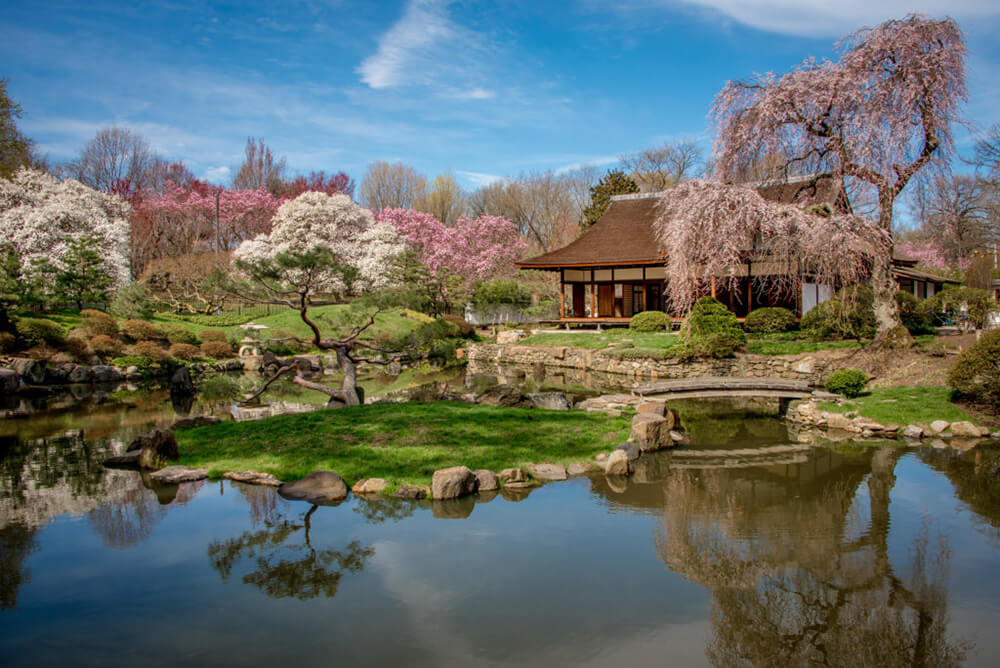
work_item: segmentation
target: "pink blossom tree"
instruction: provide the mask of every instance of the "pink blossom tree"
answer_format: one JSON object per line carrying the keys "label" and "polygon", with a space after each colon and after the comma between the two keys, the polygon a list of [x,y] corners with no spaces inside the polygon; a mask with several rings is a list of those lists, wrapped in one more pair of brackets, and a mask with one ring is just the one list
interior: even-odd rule
{"label": "pink blossom tree", "polygon": [[[748,81],[729,81],[716,98],[711,112],[718,132],[715,146],[716,178],[723,180],[767,156],[782,155],[789,171],[825,171],[865,183],[877,193],[880,226],[887,233],[891,230],[893,207],[901,191],[920,170],[927,167],[944,169],[954,150],[952,127],[959,119],[959,106],[966,98],[963,36],[952,19],[933,20],[915,14],[900,20],[893,20],[850,34],[839,43],[840,57],[836,62],[809,59],[780,78],[771,72]],[[891,268],[891,246],[873,257],[871,276],[880,343],[910,342],[899,317]]]}
{"label": "pink blossom tree", "polygon": [[693,180],[679,184],[666,193],[661,204],[661,211],[654,228],[661,246],[667,250],[666,270],[668,297],[674,312],[686,312],[698,297],[707,292],[707,283],[720,278],[730,290],[737,292],[747,264],[765,269],[754,279],[760,289],[776,293],[788,292],[794,288],[796,278],[805,270],[820,283],[835,284],[838,280],[849,283],[864,280],[871,255],[885,253],[891,246],[890,236],[877,225],[854,216],[837,215],[766,200],[752,187]]}

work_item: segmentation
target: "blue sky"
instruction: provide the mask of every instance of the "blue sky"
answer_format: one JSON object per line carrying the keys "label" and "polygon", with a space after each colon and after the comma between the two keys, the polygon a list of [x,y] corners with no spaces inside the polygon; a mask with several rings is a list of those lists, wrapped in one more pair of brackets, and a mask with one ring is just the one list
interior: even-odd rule
{"label": "blue sky", "polygon": [[[161,155],[187,163],[197,175],[225,184],[241,158],[246,136],[262,137],[297,172],[342,170],[359,180],[370,160],[401,160],[432,176],[449,168],[468,189],[497,177],[584,164],[611,167],[619,155],[674,138],[695,137],[709,146],[707,113],[713,97],[727,80],[770,70],[784,72],[807,56],[829,56],[836,38],[858,27],[915,11],[956,18],[966,33],[968,47],[969,119],[980,129],[1000,120],[1000,5],[994,1],[749,0],[493,1],[406,0],[402,1],[294,0],[287,2],[190,2],[183,0],[119,3],[7,2],[0,20],[0,77],[8,77],[10,94],[24,109],[21,127],[55,163],[73,158],[98,129],[115,123],[142,132]],[[968,131],[959,132],[960,149],[972,145]]]}

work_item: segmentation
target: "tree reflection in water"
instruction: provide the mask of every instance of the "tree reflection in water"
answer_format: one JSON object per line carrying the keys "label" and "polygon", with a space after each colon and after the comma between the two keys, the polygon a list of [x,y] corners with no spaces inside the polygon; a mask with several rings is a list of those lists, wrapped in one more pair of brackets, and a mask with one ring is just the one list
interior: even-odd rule
{"label": "tree reflection in water", "polygon": [[[238,561],[246,560],[253,569],[242,578],[243,583],[253,585],[272,598],[292,597],[302,600],[323,596],[332,598],[336,595],[342,576],[346,573],[358,573],[364,568],[366,560],[374,555],[374,547],[364,547],[356,540],[349,543],[343,550],[317,549],[313,547],[310,536],[310,520],[318,506],[313,506],[304,514],[301,525],[279,516],[263,520],[264,529],[244,533],[237,538],[210,543],[208,550],[209,559],[224,581],[228,581]],[[301,531],[301,543],[291,541],[299,536]]]}
{"label": "tree reflection in water", "polygon": [[35,550],[37,545],[35,539],[36,529],[19,522],[14,522],[0,528],[0,610],[16,608],[19,588],[30,581],[30,574],[24,563],[31,552]]}
{"label": "tree reflection in water", "polygon": [[889,555],[890,493],[895,483],[895,464],[904,451],[891,447],[852,450],[849,446],[840,451],[814,449],[802,463],[723,468],[698,468],[665,460],[661,480],[603,492],[616,502],[662,508],[655,544],[660,558],[674,571],[712,591],[712,639],[705,653],[715,666],[799,665],[947,666],[961,664],[971,644],[948,635],[947,589],[951,554],[945,537],[935,537],[926,523],[911,544],[912,561],[903,568],[894,567]]}

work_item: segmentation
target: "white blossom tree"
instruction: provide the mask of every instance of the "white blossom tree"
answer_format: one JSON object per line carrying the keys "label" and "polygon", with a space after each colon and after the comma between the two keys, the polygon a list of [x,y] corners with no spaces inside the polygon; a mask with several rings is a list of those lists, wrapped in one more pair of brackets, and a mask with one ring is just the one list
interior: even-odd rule
{"label": "white blossom tree", "polygon": [[[239,293],[262,302],[286,305],[298,311],[302,320],[312,332],[311,343],[321,350],[334,351],[346,377],[339,391],[306,380],[297,374],[292,380],[298,384],[325,392],[335,401],[348,405],[357,405],[363,402],[363,394],[357,384],[357,363],[376,360],[361,356],[365,351],[382,352],[372,344],[361,340],[362,334],[374,325],[378,309],[373,309],[345,335],[340,337],[324,337],[317,322],[309,316],[309,308],[341,303],[349,299],[384,288],[389,284],[389,267],[405,249],[405,242],[389,223],[377,223],[371,211],[357,204],[347,195],[307,192],[281,206],[274,218],[271,232],[241,244],[234,253],[237,268],[248,280],[247,289]],[[289,365],[281,369],[254,396],[259,396],[275,378],[297,370]]]}
{"label": "white blossom tree", "polygon": [[68,269],[67,260],[74,246],[84,242],[91,243],[102,258],[102,267],[114,287],[122,287],[130,281],[128,219],[131,207],[115,195],[102,193],[71,179],[62,181],[42,172],[25,168],[20,170],[9,180],[0,180],[0,245],[12,247],[20,260],[22,279],[28,281],[47,277],[34,275],[44,271],[50,277]]}

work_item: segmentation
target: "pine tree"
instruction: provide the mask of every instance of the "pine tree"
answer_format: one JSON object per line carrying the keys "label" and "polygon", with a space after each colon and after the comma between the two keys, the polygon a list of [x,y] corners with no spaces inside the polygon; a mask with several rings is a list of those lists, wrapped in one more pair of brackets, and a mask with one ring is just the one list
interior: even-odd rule
{"label": "pine tree", "polygon": [[612,195],[628,194],[639,192],[639,188],[635,181],[620,170],[609,170],[607,174],[596,184],[590,188],[591,202],[583,211],[583,219],[581,223],[581,229],[586,230],[600,219],[610,204]]}
{"label": "pine tree", "polygon": [[84,303],[107,303],[112,281],[106,270],[103,259],[99,252],[100,241],[93,237],[82,237],[69,242],[64,262],[65,269],[56,274],[55,281],[56,291],[76,304],[81,310]]}

